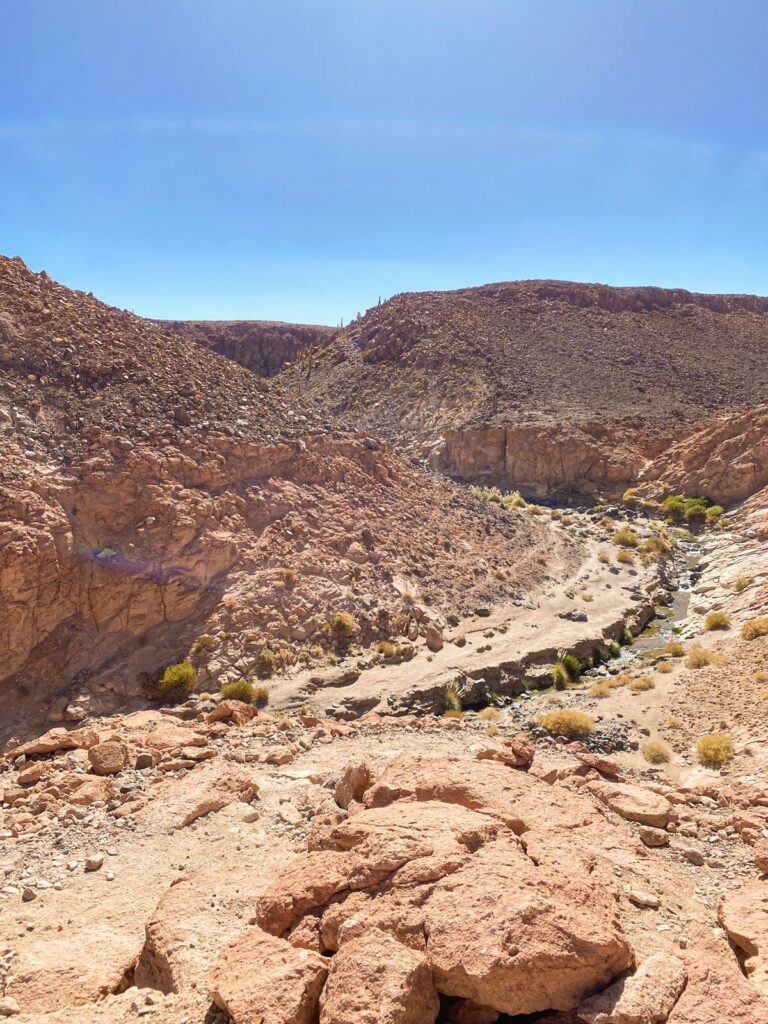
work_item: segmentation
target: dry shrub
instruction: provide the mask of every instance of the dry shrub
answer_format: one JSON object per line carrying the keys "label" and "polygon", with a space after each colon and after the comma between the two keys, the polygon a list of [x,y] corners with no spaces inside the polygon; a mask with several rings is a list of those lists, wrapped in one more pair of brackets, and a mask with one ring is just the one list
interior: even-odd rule
{"label": "dry shrub", "polygon": [[460,710],[456,709],[446,709],[443,713],[443,718],[447,718],[464,719],[464,712]]}
{"label": "dry shrub", "polygon": [[629,689],[634,693],[643,692],[654,688],[655,684],[652,678],[648,676],[641,676],[631,679],[629,682]]}
{"label": "dry shrub", "polygon": [[610,686],[607,680],[601,680],[594,683],[590,688],[587,695],[600,699],[607,698],[610,694]]}
{"label": "dry shrub", "polygon": [[330,615],[328,620],[327,627],[330,632],[336,637],[342,639],[348,639],[356,635],[358,631],[358,626],[354,617],[349,612],[337,612]]}
{"label": "dry shrub", "polygon": [[634,531],[628,528],[622,528],[615,533],[612,539],[614,544],[623,548],[637,548],[639,543],[639,539]]}
{"label": "dry shrub", "polygon": [[617,552],[616,557],[617,562],[624,564],[634,564],[634,558],[631,552],[627,550],[623,549]]}
{"label": "dry shrub", "polygon": [[606,552],[602,551],[598,555],[598,561],[604,564],[607,564],[611,561],[609,556]]}
{"label": "dry shrub", "polygon": [[542,714],[538,720],[545,729],[556,736],[571,737],[586,735],[594,728],[595,720],[585,713],[570,709],[559,709]]}
{"label": "dry shrub", "polygon": [[673,672],[673,667],[671,663],[667,662],[661,662],[657,667],[657,672],[664,674],[668,674]]}
{"label": "dry shrub", "polygon": [[501,717],[501,713],[495,707],[487,707],[478,713],[478,718],[485,721],[493,721],[497,720]]}
{"label": "dry shrub", "polygon": [[713,664],[717,664],[718,660],[717,655],[713,652],[706,649],[695,643],[691,648],[685,661],[686,668],[693,669],[697,669],[708,666]]}
{"label": "dry shrub", "polygon": [[591,602],[595,599],[592,593],[586,593],[582,595],[582,600],[585,602]]}
{"label": "dry shrub", "polygon": [[655,740],[651,739],[642,744],[641,751],[645,759],[652,764],[660,764],[669,762],[672,756],[672,752],[666,744],[659,740]]}
{"label": "dry shrub", "polygon": [[729,629],[731,625],[730,617],[723,611],[712,610],[706,615],[704,625],[706,630],[710,631],[724,629]]}
{"label": "dry shrub", "polygon": [[670,640],[663,649],[664,653],[674,658],[679,658],[684,656],[685,652],[685,647],[680,641],[674,640]]}
{"label": "dry shrub", "polygon": [[731,736],[727,733],[714,733],[700,737],[697,746],[697,752],[699,760],[704,766],[720,767],[729,762],[734,757],[734,746]]}
{"label": "dry shrub", "polygon": [[382,640],[377,643],[377,651],[385,657],[390,658],[396,657],[400,652],[400,645],[398,642],[390,640]]}
{"label": "dry shrub", "polygon": [[756,683],[761,684],[768,683],[768,671],[763,670],[759,670],[754,673],[753,677]]}
{"label": "dry shrub", "polygon": [[732,583],[733,590],[738,594],[743,592],[752,582],[754,578],[743,574],[736,576]]}
{"label": "dry shrub", "polygon": [[485,730],[485,735],[492,738],[499,735],[499,726],[494,723],[490,723]]}
{"label": "dry shrub", "polygon": [[268,687],[264,685],[258,685],[253,687],[253,699],[255,703],[263,705],[268,703],[270,692]]}
{"label": "dry shrub", "polygon": [[768,635],[768,617],[761,617],[746,622],[742,625],[741,632],[741,638],[747,641],[751,641],[760,637]]}

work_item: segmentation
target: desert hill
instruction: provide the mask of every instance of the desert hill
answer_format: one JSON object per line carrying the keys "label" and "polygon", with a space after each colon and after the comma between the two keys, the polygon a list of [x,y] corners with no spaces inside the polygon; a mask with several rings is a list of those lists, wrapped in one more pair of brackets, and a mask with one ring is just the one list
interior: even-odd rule
{"label": "desert hill", "polygon": [[725,414],[742,412],[766,401],[768,394],[768,299],[752,296],[699,294],[655,288],[623,288],[552,281],[523,281],[448,292],[401,294],[372,309],[322,349],[284,371],[280,378],[291,392],[311,397],[316,407],[380,435],[463,479],[490,479],[538,495],[573,493],[618,495],[633,482],[649,459]]}
{"label": "desert hill", "polygon": [[295,324],[267,321],[194,321],[170,320],[158,321],[159,325],[170,331],[177,333],[229,358],[263,377],[272,377],[287,363],[292,361],[304,349],[329,342],[336,332],[335,328],[317,325]]}
{"label": "desert hill", "polygon": [[[327,626],[333,613],[348,613],[352,630],[368,643],[405,632],[424,632],[429,622],[521,595],[545,575],[543,552],[551,549],[550,527],[518,512],[505,512],[443,480],[425,474],[372,438],[328,428],[309,410],[249,371],[188,339],[33,273],[19,260],[0,262],[0,637],[6,653],[0,673],[5,681],[4,731],[16,728],[16,714],[76,719],[86,711],[143,696],[141,677],[188,656],[199,636],[205,636],[203,673],[208,686],[254,673],[265,657],[290,666],[300,655],[310,666],[333,641]],[[565,539],[554,544],[568,565],[579,544]]]}

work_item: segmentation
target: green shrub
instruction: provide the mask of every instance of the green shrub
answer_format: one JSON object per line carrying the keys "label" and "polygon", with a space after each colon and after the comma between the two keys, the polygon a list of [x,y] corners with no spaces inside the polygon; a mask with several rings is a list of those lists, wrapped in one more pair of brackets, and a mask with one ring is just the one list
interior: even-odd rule
{"label": "green shrub", "polygon": [[444,706],[445,712],[461,712],[462,708],[461,698],[454,688],[449,686],[446,690],[444,696]]}
{"label": "green shrub", "polygon": [[639,541],[637,534],[631,529],[626,527],[617,531],[613,537],[613,543],[624,548],[634,548],[638,547]]}
{"label": "green shrub", "polygon": [[619,656],[621,651],[621,646],[618,641],[613,640],[608,643],[608,650],[611,657],[615,658]]}
{"label": "green shrub", "polygon": [[624,627],[621,632],[620,643],[624,646],[632,646],[634,642],[634,636],[631,631],[628,627]]}
{"label": "green shrub", "polygon": [[578,680],[581,670],[581,664],[580,660],[575,654],[567,653],[562,656],[560,660],[572,680]]}
{"label": "green shrub", "polygon": [[191,693],[197,682],[198,676],[195,668],[189,660],[184,661],[168,666],[158,675],[152,676],[146,675],[142,677],[145,690],[149,695],[155,699],[171,702],[182,700]]}
{"label": "green shrub", "polygon": [[229,700],[237,700],[245,703],[249,703],[253,700],[254,692],[253,687],[245,678],[223,684],[220,691],[223,698]]}
{"label": "green shrub", "polygon": [[199,655],[211,649],[214,645],[214,637],[209,635],[200,635],[194,642],[192,649],[192,655]]}
{"label": "green shrub", "polygon": [[553,686],[560,691],[565,690],[568,686],[570,682],[570,675],[562,662],[558,662],[553,668],[551,673]]}
{"label": "green shrub", "polygon": [[274,672],[278,664],[279,659],[277,653],[265,646],[258,654],[256,660],[256,667],[259,674],[265,677],[271,676]]}

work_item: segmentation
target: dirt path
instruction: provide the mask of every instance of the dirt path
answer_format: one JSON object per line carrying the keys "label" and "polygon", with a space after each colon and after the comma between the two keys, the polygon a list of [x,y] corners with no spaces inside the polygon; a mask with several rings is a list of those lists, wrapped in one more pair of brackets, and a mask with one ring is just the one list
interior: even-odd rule
{"label": "dirt path", "polygon": [[[653,613],[653,592],[660,582],[656,568],[643,569],[605,564],[598,559],[599,544],[594,543],[579,570],[554,588],[534,596],[528,603],[535,607],[507,606],[486,617],[469,618],[452,630],[441,650],[433,652],[421,646],[412,660],[396,664],[377,665],[363,670],[358,679],[343,683],[345,663],[334,671],[303,673],[274,690],[272,703],[278,708],[310,707],[313,711],[351,718],[370,710],[396,714],[442,710],[445,689],[451,685],[470,703],[482,700],[486,687],[500,693],[515,692],[522,677],[544,679],[559,650],[566,649],[585,654],[602,641],[617,638],[627,621],[643,622]],[[561,617],[573,612],[587,615],[586,622]],[[458,647],[452,640],[463,636],[467,644]]]}

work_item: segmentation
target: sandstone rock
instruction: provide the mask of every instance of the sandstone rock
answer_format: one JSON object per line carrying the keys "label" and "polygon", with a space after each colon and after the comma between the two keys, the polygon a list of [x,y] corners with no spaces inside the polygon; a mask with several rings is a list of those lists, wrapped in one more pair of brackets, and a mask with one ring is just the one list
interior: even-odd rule
{"label": "sandstone rock", "polygon": [[113,798],[116,793],[115,783],[110,777],[96,778],[83,777],[83,781],[77,784],[68,797],[70,803],[80,806],[88,806],[98,803],[103,803]]}
{"label": "sandstone rock", "polygon": [[220,702],[217,707],[206,716],[206,721],[211,724],[220,721],[230,721],[237,725],[244,725],[258,715],[258,711],[256,707],[243,701],[227,699]]}
{"label": "sandstone rock", "polygon": [[475,753],[476,760],[496,760],[510,767],[526,767],[532,763],[535,751],[534,744],[526,737],[521,735],[512,738],[494,742],[486,741]]}
{"label": "sandstone rock", "polygon": [[145,751],[140,751],[136,756],[134,764],[134,768],[137,770],[142,770],[152,768],[154,764],[154,759],[152,753]]}
{"label": "sandstone rock", "polygon": [[760,872],[768,873],[768,839],[760,839],[755,844],[753,848],[753,857],[755,865]]}
{"label": "sandstone rock", "polygon": [[381,807],[400,800],[436,801],[461,805],[502,821],[518,834],[525,832],[535,822],[541,829],[560,828],[571,829],[601,821],[598,812],[589,800],[551,786],[522,772],[512,772],[505,766],[493,761],[479,762],[456,758],[433,758],[408,755],[401,755],[393,760],[376,782],[364,795],[364,804],[369,807]]}
{"label": "sandstone rock", "polygon": [[88,749],[98,743],[98,733],[92,729],[78,729],[69,731],[63,728],[54,728],[36,739],[18,746],[9,753],[11,759],[38,754],[46,754],[55,753],[59,751],[77,749]]}
{"label": "sandstone rock", "polygon": [[691,930],[688,947],[678,954],[687,967],[688,981],[668,1019],[668,1024],[757,1024],[768,1020],[768,1001],[742,974],[737,960],[726,941],[714,939],[710,929],[697,927]]}
{"label": "sandstone rock", "polygon": [[288,942],[253,928],[224,950],[213,972],[210,985],[210,994],[214,1003],[229,1014],[234,1024],[313,1024],[317,1020],[320,994],[326,979],[327,969],[325,958],[310,950],[292,947]]}
{"label": "sandstone rock", "polygon": [[206,738],[202,735],[189,728],[167,721],[159,724],[147,733],[144,742],[149,749],[155,751],[172,751],[187,746],[206,746]]}
{"label": "sandstone rock", "polygon": [[373,780],[373,772],[370,765],[364,761],[347,764],[336,784],[334,792],[334,797],[337,804],[344,809],[347,809],[352,801],[360,802]]}
{"label": "sandstone rock", "polygon": [[429,624],[426,628],[425,633],[425,641],[427,646],[431,651],[436,652],[442,649],[444,643],[442,633],[438,627],[433,624]]}
{"label": "sandstone rock", "polygon": [[104,853],[99,853],[87,857],[85,861],[84,870],[87,872],[92,872],[100,870],[104,862]]}
{"label": "sandstone rock", "polygon": [[627,784],[596,781],[587,783],[586,788],[604,804],[627,820],[658,828],[666,828],[671,816],[672,806],[666,798],[642,787]]}
{"label": "sandstone rock", "polygon": [[22,786],[32,785],[41,780],[47,774],[50,769],[49,765],[43,761],[33,763],[20,771],[17,780],[18,784]]}
{"label": "sandstone rock", "polygon": [[427,953],[439,992],[469,999],[510,1015],[532,1014],[547,1009],[569,1010],[576,1007],[585,995],[606,984],[633,964],[633,954],[621,931],[614,895],[598,881],[575,869],[565,875],[558,869],[534,865],[521,853],[498,840],[482,848],[464,868],[440,880],[425,907]]}
{"label": "sandstone rock", "polygon": [[20,1013],[20,1008],[18,1002],[11,997],[2,997],[0,1000],[0,1017],[10,1017]]}
{"label": "sandstone rock", "polygon": [[653,848],[665,846],[669,845],[670,839],[669,835],[666,831],[649,827],[642,827],[639,832],[640,838],[645,846]]}
{"label": "sandstone rock", "polygon": [[130,752],[128,746],[119,740],[111,740],[97,744],[89,749],[88,754],[89,760],[93,770],[97,775],[109,775],[116,774],[123,770],[129,764]]}
{"label": "sandstone rock", "polygon": [[236,800],[248,802],[258,793],[258,787],[248,771],[238,766],[217,759],[196,767],[181,778],[167,784],[160,798],[139,812],[141,818],[149,825],[173,830],[183,828],[205,814],[219,810]]}
{"label": "sandstone rock", "polygon": [[732,944],[744,953],[744,966],[748,977],[759,991],[768,997],[768,881],[749,881],[739,889],[729,894],[723,902],[719,912],[719,918]]}
{"label": "sandstone rock", "polygon": [[618,778],[621,774],[621,768],[616,762],[603,756],[586,751],[577,751],[575,754],[576,758],[584,765],[597,771],[601,774],[614,778]]}
{"label": "sandstone rock", "polygon": [[383,932],[375,930],[343,945],[332,961],[326,984],[321,997],[320,1024],[377,1024],[383,1020],[391,1024],[434,1024],[439,1008],[439,1001],[427,960],[423,954],[407,947]]}
{"label": "sandstone rock", "polygon": [[482,1007],[470,1000],[457,1000],[448,1010],[447,1018],[450,1024],[494,1024],[499,1018],[498,1012],[488,1007]]}
{"label": "sandstone rock", "polygon": [[222,950],[247,930],[253,902],[265,886],[267,878],[255,867],[221,867],[217,865],[197,871],[176,883],[164,894],[146,925],[145,942],[135,970],[135,982],[141,988],[153,988],[165,993],[185,991],[191,988],[213,968]]}
{"label": "sandstone rock", "polygon": [[686,984],[687,971],[682,961],[672,956],[657,953],[643,962],[634,974],[616,981],[606,989],[582,1003],[578,1009],[578,1016],[588,1024],[665,1024]]}

